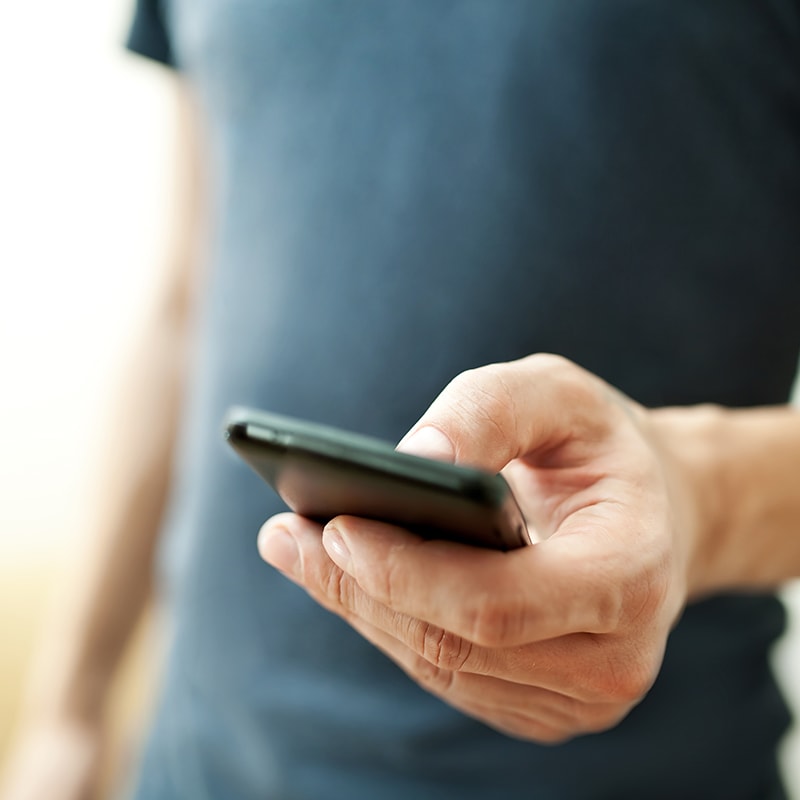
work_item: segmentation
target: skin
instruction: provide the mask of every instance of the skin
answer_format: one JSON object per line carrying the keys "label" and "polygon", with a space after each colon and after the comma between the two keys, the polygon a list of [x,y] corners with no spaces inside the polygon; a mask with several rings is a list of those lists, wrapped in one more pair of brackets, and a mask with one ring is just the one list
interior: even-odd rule
{"label": "skin", "polygon": [[764,589],[800,573],[800,499],[800,415],[787,408],[735,413],[712,407],[648,411],[576,365],[556,356],[536,355],[516,362],[489,366],[460,375],[443,392],[399,446],[409,452],[505,473],[535,533],[535,544],[506,554],[447,542],[425,541],[398,527],[352,517],[338,517],[324,527],[291,513],[268,520],[258,537],[261,555],[397,662],[418,684],[462,711],[511,736],[549,744],[613,727],[644,697],[659,672],[668,634],[690,599],[724,589]]}

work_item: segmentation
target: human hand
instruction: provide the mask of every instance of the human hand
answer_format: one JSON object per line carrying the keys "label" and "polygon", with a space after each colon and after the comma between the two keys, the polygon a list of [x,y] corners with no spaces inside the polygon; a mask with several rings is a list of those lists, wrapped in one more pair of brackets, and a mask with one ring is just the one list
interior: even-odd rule
{"label": "human hand", "polygon": [[17,738],[4,765],[3,777],[0,781],[0,800],[89,800],[97,796],[102,750],[102,732],[100,726],[71,720],[53,720],[28,725]]}
{"label": "human hand", "polygon": [[646,411],[596,377],[560,357],[540,355],[461,374],[444,391],[399,446],[407,451],[504,473],[536,535],[537,544],[507,553],[484,550],[449,542],[425,540],[387,524],[350,517],[335,518],[325,528],[290,513],[268,520],[258,540],[262,556],[306,589],[315,600],[344,619],[397,662],[418,683],[453,706],[508,734],[547,743],[615,726],[647,692],[660,668],[667,636],[686,602],[698,523],[692,486]]}

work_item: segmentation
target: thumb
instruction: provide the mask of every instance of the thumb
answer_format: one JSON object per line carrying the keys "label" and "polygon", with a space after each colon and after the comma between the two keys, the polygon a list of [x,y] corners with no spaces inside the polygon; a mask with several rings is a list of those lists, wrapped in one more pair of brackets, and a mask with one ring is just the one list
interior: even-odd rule
{"label": "thumb", "polygon": [[601,380],[564,358],[547,354],[538,354],[516,361],[490,365],[463,372],[452,380],[398,445],[397,450],[436,459],[498,472],[514,459],[559,446],[569,438],[598,435],[607,426],[605,414],[598,413],[610,388]]}

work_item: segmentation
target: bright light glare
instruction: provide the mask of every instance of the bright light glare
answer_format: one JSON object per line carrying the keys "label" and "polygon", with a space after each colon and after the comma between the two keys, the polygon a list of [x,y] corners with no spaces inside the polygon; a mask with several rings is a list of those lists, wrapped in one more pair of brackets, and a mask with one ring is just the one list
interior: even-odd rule
{"label": "bright light glare", "polygon": [[130,5],[126,0],[86,0],[80,3],[29,0],[0,5],[0,298],[0,418],[3,422],[3,445],[0,452],[0,559],[56,558],[85,513],[86,479],[92,452],[92,422],[107,396],[114,358],[152,282],[163,231],[158,225],[165,215],[163,185],[168,101],[159,68],[124,52],[123,41]]}

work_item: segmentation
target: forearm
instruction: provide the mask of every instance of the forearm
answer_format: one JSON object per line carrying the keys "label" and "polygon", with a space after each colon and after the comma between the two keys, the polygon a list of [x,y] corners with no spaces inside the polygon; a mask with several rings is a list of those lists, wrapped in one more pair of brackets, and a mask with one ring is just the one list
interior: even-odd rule
{"label": "forearm", "polygon": [[773,588],[792,578],[800,576],[800,412],[787,406],[739,410],[707,406],[685,409],[666,409],[652,412],[652,419],[668,451],[687,473],[697,514],[689,581],[690,595],[697,596],[725,590],[756,590]]}
{"label": "forearm", "polygon": [[82,536],[74,569],[57,595],[55,610],[45,635],[28,696],[27,711],[30,716],[64,715],[93,722],[99,718],[114,671],[128,639],[147,602],[150,591],[153,554],[167,495],[172,456],[197,284],[194,268],[202,201],[201,170],[192,99],[182,81],[175,79],[168,84],[175,99],[172,179],[167,188],[174,196],[174,215],[164,221],[165,245],[162,265],[125,352],[120,353],[116,388],[107,404],[109,415],[98,423],[100,451],[88,527]]}
{"label": "forearm", "polygon": [[141,325],[145,331],[124,362],[124,371],[108,407],[113,409],[100,427],[102,453],[99,458],[88,528],[79,537],[77,556],[69,560],[74,566],[56,591],[55,606],[48,623],[30,687],[27,712],[34,716],[66,715],[76,719],[93,720],[100,715],[106,691],[127,640],[149,596],[152,555],[165,502],[183,359],[182,335],[175,329],[177,321],[161,310]]}

